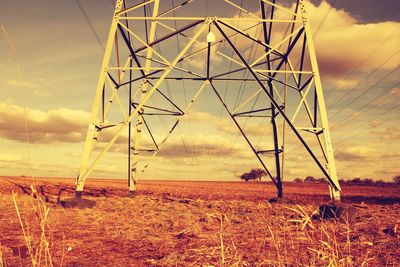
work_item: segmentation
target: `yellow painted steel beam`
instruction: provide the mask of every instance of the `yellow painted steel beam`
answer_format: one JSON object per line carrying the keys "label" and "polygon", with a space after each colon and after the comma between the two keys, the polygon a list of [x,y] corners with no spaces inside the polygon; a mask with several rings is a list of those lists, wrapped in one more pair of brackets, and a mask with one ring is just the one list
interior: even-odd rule
{"label": "yellow painted steel beam", "polygon": [[[187,69],[182,68],[177,66],[174,66],[174,69],[179,70],[179,71],[187,73],[201,78],[207,78],[203,76],[202,75],[195,72],[191,71]],[[171,64],[166,64],[153,58],[149,58],[143,57],[146,59],[148,59],[154,62],[165,65],[167,67]]]}
{"label": "yellow painted steel beam", "polygon": [[236,113],[243,107],[247,104],[253,99],[259,95],[263,90],[264,89],[260,89],[257,91],[244,101],[233,111],[232,110],[232,114],[235,114]]}
{"label": "yellow painted steel beam", "polygon": [[[136,34],[121,23],[119,24],[134,37],[143,45],[147,48],[146,54],[146,58],[153,58],[150,56],[150,57],[148,56],[154,54],[153,53],[156,55],[168,65],[170,65],[170,62],[153,48],[154,47],[149,46],[145,41]],[[150,29],[149,43],[151,43],[155,41],[155,29],[154,32],[152,37],[152,32]],[[152,21],[152,25],[154,25],[154,30],[156,27],[157,23],[153,22]],[[147,59],[146,62],[148,62]],[[149,64],[152,62],[148,63]]]}
{"label": "yellow painted steel beam", "polygon": [[[189,49],[193,46],[194,41],[192,40],[187,43],[169,67],[157,81],[142,100],[136,107],[132,113],[126,121],[120,127],[109,142],[97,156],[88,168],[85,168],[85,171],[79,177],[77,184],[77,192],[83,192],[84,184],[88,176],[93,170],[96,165],[100,161],[113,145],[117,140],[129,124],[136,116],[154,92],[161,84],[164,80],[169,74],[173,68]],[[205,22],[200,29],[196,32],[193,38],[195,40],[204,32],[208,25]]]}
{"label": "yellow painted steel beam", "polygon": [[261,73],[269,72],[276,73],[294,73],[301,74],[299,73],[304,74],[313,74],[313,71],[301,71],[289,70],[291,71],[283,70],[275,70],[271,69],[273,70],[257,69],[252,69],[255,71]]}
{"label": "yellow painted steel beam", "polygon": [[112,90],[114,98],[115,98],[118,105],[122,114],[123,114],[125,120],[128,116],[128,115],[122,104],[120,99],[118,95],[118,90],[116,89],[109,76],[108,75],[106,79],[109,85]]}
{"label": "yellow painted steel beam", "polygon": [[[166,24],[159,21],[156,21],[157,24],[167,29],[172,32],[174,32],[177,30],[167,25]],[[178,33],[182,36],[190,40],[192,38],[182,33]],[[196,40],[195,39],[195,43],[202,43],[200,42]]]}
{"label": "yellow painted steel beam", "polygon": [[[156,157],[162,147],[169,138],[173,132],[174,129],[181,120],[184,117],[179,117],[175,122],[172,127],[162,141],[158,145],[158,147],[159,149],[152,153],[150,160]],[[207,80],[202,83],[202,84],[190,101],[184,110],[183,109],[184,116],[187,116],[187,113],[190,109],[193,104],[199,96],[203,91],[207,84],[208,86],[209,82],[208,80]],[[142,173],[148,168],[150,163],[149,163],[145,165],[141,171]]]}
{"label": "yellow painted steel beam", "polygon": [[326,108],[320,76],[316,55],[314,43],[313,41],[311,28],[306,13],[303,0],[300,0],[300,8],[306,35],[307,45],[309,51],[309,55],[312,68],[314,72],[314,77],[315,85],[318,101],[319,113],[320,115],[324,138],[326,151],[328,160],[328,172],[331,178],[335,185],[339,189],[338,191],[329,186],[332,199],[340,201],[340,192],[341,188],[337,177],[337,173],[330,133]]}
{"label": "yellow painted steel beam", "polygon": [[297,116],[299,111],[304,102],[305,103],[306,98],[311,88],[312,88],[313,82],[311,81],[308,85],[304,93],[305,94],[301,94],[301,98],[300,102],[297,106],[296,110],[291,120],[291,123],[294,124],[294,122]]}
{"label": "yellow painted steel beam", "polygon": [[276,7],[276,8],[286,12],[287,13],[292,15],[296,15],[296,13],[292,11],[292,10],[280,5],[274,3],[267,0],[260,0],[263,1],[265,3],[267,3],[269,5]]}
{"label": "yellow painted steel beam", "polygon": [[171,8],[172,9],[167,10],[164,12],[158,15],[160,17],[164,16],[184,6],[185,5],[190,3],[194,1],[195,0],[189,0],[176,6]]}
{"label": "yellow painted steel beam", "polygon": [[[143,106],[139,111],[137,119],[136,128],[134,132],[134,136],[132,141],[134,141],[133,152],[130,169],[129,182],[129,191],[136,191],[137,171],[137,166],[139,158],[139,152],[141,141],[141,136],[142,128],[144,121],[142,114],[145,112]],[[138,40],[147,47],[145,64],[144,68],[139,68],[140,70],[144,70],[144,74],[147,75],[149,74],[151,70],[156,69],[167,70],[164,68],[155,68],[151,67],[151,59],[154,53],[155,54],[168,64],[170,64],[167,60],[158,53],[137,35],[130,30],[121,23],[120,24]],[[157,24],[155,21],[152,21],[150,26],[149,41],[151,43],[155,41]],[[142,86],[142,91],[140,99],[140,104],[146,98],[148,91],[148,84],[147,79],[143,79]],[[160,4],[159,0],[155,0],[153,8],[153,17],[156,17],[158,15],[159,5]]]}
{"label": "yellow painted steel beam", "polygon": [[134,10],[142,7],[151,3],[155,1],[156,0],[149,0],[145,1],[136,5],[130,7],[123,10],[118,11],[116,14],[118,15],[125,14]]}
{"label": "yellow painted steel beam", "polygon": [[249,15],[250,16],[255,17],[253,18],[259,19],[259,16],[257,16],[251,12],[236,4],[228,0],[222,0],[225,2],[233,6],[239,10]]}
{"label": "yellow painted steel beam", "polygon": [[[77,185],[82,184],[83,178],[87,172],[89,161],[93,148],[94,142],[95,142],[98,131],[95,126],[99,123],[98,117],[99,111],[102,100],[102,96],[103,88],[107,74],[107,67],[109,63],[116,33],[119,18],[118,13],[122,10],[123,0],[117,0],[116,3],[114,14],[111,25],[101,68],[95,94],[91,115],[90,121],[86,137],[84,150],[83,152],[82,159],[79,176],[78,175]],[[79,187],[77,187],[77,191],[82,191]]]}
{"label": "yellow painted steel beam", "polygon": [[274,51],[275,51],[283,55],[284,55],[283,52],[279,51],[278,49],[281,45],[282,44],[289,40],[292,37],[300,31],[303,27],[302,26],[300,27],[294,31],[289,35],[281,41],[276,45],[270,48],[270,50],[266,53],[256,60],[249,66],[254,67],[256,64],[269,55]]}
{"label": "yellow painted steel beam", "polygon": [[[107,117],[110,111],[112,103],[113,103],[114,99],[118,92],[116,89],[114,84],[112,84],[111,87],[113,92],[109,100],[108,101],[104,111],[104,117]],[[131,61],[132,60],[130,56],[129,56],[125,63],[124,67],[128,67]],[[123,79],[126,72],[124,71],[123,70],[119,77],[121,81]]]}
{"label": "yellow painted steel beam", "polygon": [[[133,17],[128,16],[126,17],[122,17],[121,20],[136,20],[163,21],[195,21],[204,20],[207,18],[205,17],[135,17],[137,16]],[[259,19],[253,18],[241,18],[240,21],[243,22],[264,22],[285,23],[292,23],[297,21],[285,19],[287,20],[281,19],[265,19],[257,18]],[[215,17],[216,20],[223,21],[232,21],[237,22],[238,18],[219,17]]]}
{"label": "yellow painted steel beam", "polygon": [[[243,30],[238,28],[238,27],[232,25],[232,24],[225,22],[224,23],[228,25],[234,29],[238,32],[239,32],[243,35],[248,36],[248,37],[253,39],[264,46],[268,47],[270,50],[274,50],[274,51],[282,56],[284,56],[284,53],[268,44],[258,38],[253,36],[246,32],[246,31],[258,26],[262,24],[260,23],[258,23],[249,28]],[[240,33],[235,33],[234,36],[235,36],[239,34]],[[233,36],[229,36],[229,38],[233,37]],[[218,17],[217,20],[218,21],[219,21]]]}
{"label": "yellow painted steel beam", "polygon": [[[313,115],[312,117],[313,112],[312,112],[309,104],[306,98],[303,103],[307,113],[307,115],[309,119],[311,124],[313,124]],[[324,146],[322,144],[321,140],[320,135],[317,135],[316,137],[321,150],[326,161],[326,162],[328,161],[325,150]],[[293,78],[297,84],[299,83],[299,79],[297,75],[295,73],[291,73]],[[293,71],[293,66],[290,59],[288,57],[287,64],[288,65],[290,70]],[[303,91],[299,91],[300,96],[303,97]]]}
{"label": "yellow painted steel beam", "polygon": [[[279,92],[276,87],[274,83],[271,83],[275,93],[276,93],[279,99],[283,104],[284,102],[284,100]],[[286,87],[286,84],[285,85]]]}

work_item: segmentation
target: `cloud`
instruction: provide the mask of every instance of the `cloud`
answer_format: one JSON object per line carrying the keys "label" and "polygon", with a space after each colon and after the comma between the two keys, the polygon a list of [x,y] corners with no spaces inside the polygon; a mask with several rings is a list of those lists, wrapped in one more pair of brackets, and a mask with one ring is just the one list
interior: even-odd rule
{"label": "cloud", "polygon": [[[208,43],[206,42],[198,42],[193,44],[191,51],[193,53],[197,51],[203,50],[195,55],[189,58],[184,61],[185,64],[196,68],[200,70],[204,70],[206,66],[207,51],[208,50],[203,48],[207,48]],[[222,62],[222,58],[217,52],[217,46],[212,46],[210,56],[211,60],[211,65],[214,66],[218,65]]]}
{"label": "cloud", "polygon": [[346,79],[337,79],[333,80],[334,83],[336,87],[336,89],[340,90],[344,90],[355,87],[356,86],[360,83],[360,79],[356,78],[348,78]]}
{"label": "cloud", "polygon": [[90,116],[88,112],[81,110],[77,110],[62,108],[49,110],[45,112],[37,109],[32,109],[26,108],[25,112],[23,107],[11,104],[4,103],[0,103],[0,136],[7,139],[19,141],[26,141],[25,124],[24,122],[26,117],[28,129],[29,141],[33,143],[42,143],[73,142],[82,142],[84,139]]}
{"label": "cloud", "polygon": [[36,83],[28,81],[18,80],[10,80],[6,82],[8,83],[7,84],[20,88],[29,89],[35,89],[39,88],[39,85]]}
{"label": "cloud", "polygon": [[[348,73],[361,62],[372,52],[389,36],[399,27],[400,22],[387,22],[363,24],[349,13],[343,10],[332,8],[320,31],[315,39],[318,60],[322,73],[329,77],[338,77]],[[399,31],[385,42],[384,46],[377,50],[374,56],[361,65],[359,70],[365,72],[377,68],[377,62],[383,62],[387,55],[392,53],[398,49],[399,37]],[[328,3],[324,1],[320,5],[316,6],[311,4],[307,6],[312,28],[315,31],[326,12],[330,8]],[[397,66],[399,54],[383,67],[385,69],[391,69]]]}
{"label": "cloud", "polygon": [[390,95],[398,97],[400,96],[400,87],[396,87],[392,89],[389,93]]}
{"label": "cloud", "polygon": [[374,135],[378,136],[381,140],[390,141],[396,141],[400,140],[400,127],[394,126],[390,126],[385,129],[381,130],[373,130],[370,132]]}
{"label": "cloud", "polygon": [[[376,69],[378,65],[386,60],[388,56],[398,50],[400,31],[396,31],[400,27],[400,23],[392,21],[365,24],[345,10],[333,8],[324,0],[318,6],[311,3],[307,4],[307,12],[310,22],[312,30],[315,34],[320,24],[329,9],[329,14],[320,30],[314,38],[318,63],[322,76],[341,89],[351,88],[358,83],[358,79],[353,77],[345,81],[337,79],[342,77],[358,67],[360,72],[367,72]],[[288,24],[282,23],[276,23],[274,26],[271,41],[272,46],[278,44],[283,38]],[[236,45],[245,55],[249,55],[252,42],[243,37],[238,39]],[[400,59],[400,53],[396,53],[381,69],[392,69],[396,67]],[[301,42],[298,43],[299,48],[292,51],[290,58],[293,64],[299,63]],[[290,19],[290,15],[283,11],[277,9],[275,13],[275,19]],[[256,27],[247,32],[256,38],[260,38],[261,31]],[[262,55],[263,50],[260,45],[257,51],[252,51],[256,58]],[[243,29],[252,25],[248,22],[243,22],[238,26]],[[373,51],[374,53],[367,61],[363,62]],[[281,47],[282,51],[287,45],[287,41]],[[290,8],[294,11],[294,3]],[[385,41],[384,45],[381,44],[384,39]],[[295,28],[300,26],[298,23]],[[363,65],[359,66],[362,61]]]}
{"label": "cloud", "polygon": [[48,84],[48,81],[44,79],[40,78],[39,79],[29,80],[18,80],[12,79],[7,81],[7,84],[20,89],[30,90],[37,94],[46,95],[49,93],[39,90],[44,86]]}
{"label": "cloud", "polygon": [[363,160],[376,156],[377,151],[373,148],[367,146],[357,145],[355,146],[351,146],[345,147],[341,149],[336,148],[335,158],[340,161],[352,161]]}
{"label": "cloud", "polygon": [[0,153],[0,162],[11,162],[18,161],[22,159],[22,156],[17,154],[9,153]]}

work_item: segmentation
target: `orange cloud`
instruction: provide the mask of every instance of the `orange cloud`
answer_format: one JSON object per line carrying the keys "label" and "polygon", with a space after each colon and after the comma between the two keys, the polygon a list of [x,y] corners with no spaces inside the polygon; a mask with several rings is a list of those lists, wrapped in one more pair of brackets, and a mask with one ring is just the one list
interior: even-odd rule
{"label": "orange cloud", "polygon": [[62,108],[50,110],[45,112],[37,109],[24,108],[20,106],[10,104],[4,103],[0,103],[0,135],[4,138],[18,141],[22,141],[26,140],[25,123],[25,118],[27,123],[30,142],[37,143],[75,142],[80,142],[84,140],[85,135],[89,120],[90,115],[87,111]]}
{"label": "orange cloud", "polygon": [[[363,24],[359,22],[347,12],[333,8],[330,12],[323,26],[315,39],[317,54],[320,67],[323,74],[329,77],[338,77],[348,73],[354,68],[379,46],[381,45],[382,41],[395,32],[400,26],[400,22],[387,22]],[[369,71],[376,68],[378,64],[384,61],[389,55],[398,50],[400,32],[396,32],[372,57],[362,65],[359,70],[362,71]],[[311,26],[315,30],[325,14],[330,5],[324,1],[318,6],[308,5],[308,12],[310,15]],[[391,69],[397,66],[400,56],[399,53],[383,67],[386,69]]]}
{"label": "orange cloud", "polygon": [[358,145],[354,146],[350,146],[342,148],[337,152],[335,154],[335,158],[340,161],[351,161],[364,160],[375,156],[377,152],[374,148],[367,146],[361,145]]}
{"label": "orange cloud", "polygon": [[371,133],[377,136],[382,140],[392,141],[396,141],[400,140],[400,127],[395,126],[391,126],[381,130],[372,130]]}
{"label": "orange cloud", "polygon": [[[350,88],[357,84],[358,80],[354,76],[344,82],[338,79],[356,68],[369,55],[376,50],[373,56],[363,63],[358,70],[362,72],[367,72],[375,69],[388,58],[388,55],[394,54],[393,58],[388,61],[382,68],[385,69],[392,69],[397,66],[400,59],[400,53],[396,53],[400,39],[399,22],[387,22],[363,24],[349,13],[343,10],[332,8],[322,27],[314,39],[317,57],[322,76],[326,78],[341,89]],[[326,1],[322,1],[319,5],[314,5],[310,2],[307,6],[307,14],[314,34],[326,13],[331,7]],[[272,46],[276,45],[283,40],[287,27],[287,23],[275,23],[273,30],[271,41]],[[244,37],[237,39],[236,45],[239,50],[242,50],[244,55],[249,56],[252,42]],[[275,19],[291,19],[291,15],[281,10],[277,9],[275,13]],[[293,64],[298,63],[300,58],[300,49],[294,49],[290,57]],[[261,32],[257,26],[246,32],[258,39],[261,39]],[[255,58],[261,56],[264,52],[260,45],[257,50],[252,52]],[[242,29],[252,26],[248,21],[235,25]],[[282,51],[287,46],[287,42],[284,42],[281,47]],[[294,11],[294,3],[290,9]],[[301,27],[299,23],[294,28]],[[386,40],[383,46],[382,40]],[[301,47],[301,41],[297,44]],[[251,14],[259,15],[257,12]],[[232,32],[227,30],[228,34]]]}

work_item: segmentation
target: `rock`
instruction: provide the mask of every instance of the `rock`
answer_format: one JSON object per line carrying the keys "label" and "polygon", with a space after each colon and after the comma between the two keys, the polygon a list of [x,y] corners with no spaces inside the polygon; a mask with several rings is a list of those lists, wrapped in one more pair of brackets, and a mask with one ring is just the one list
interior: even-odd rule
{"label": "rock", "polygon": [[356,209],[354,206],[342,203],[327,203],[329,204],[324,204],[319,206],[319,214],[321,219],[334,219],[349,223],[354,221],[356,216]]}
{"label": "rock", "polygon": [[184,204],[188,204],[192,201],[189,199],[183,199],[178,201],[181,203]]}
{"label": "rock", "polygon": [[271,198],[266,202],[271,203],[289,204],[291,204],[294,202],[286,198],[280,198],[274,197],[276,198]]}
{"label": "rock", "polygon": [[386,228],[382,230],[382,232],[393,237],[395,237],[400,238],[400,232],[398,228],[398,227],[397,223],[395,226],[386,227]]}
{"label": "rock", "polygon": [[11,249],[13,253],[13,255],[17,256],[23,259],[27,258],[29,254],[29,252],[27,246],[23,245],[24,246],[12,247],[11,248]]}
{"label": "rock", "polygon": [[131,198],[135,198],[136,194],[136,191],[129,191],[127,195],[126,196],[126,197]]}
{"label": "rock", "polygon": [[193,230],[189,229],[185,229],[181,231],[177,234],[174,236],[178,239],[191,238],[197,238],[197,235]]}
{"label": "rock", "polygon": [[78,209],[93,208],[96,204],[96,202],[92,200],[84,199],[80,197],[76,197],[72,198],[60,201],[61,206],[62,206],[65,208],[80,208]]}

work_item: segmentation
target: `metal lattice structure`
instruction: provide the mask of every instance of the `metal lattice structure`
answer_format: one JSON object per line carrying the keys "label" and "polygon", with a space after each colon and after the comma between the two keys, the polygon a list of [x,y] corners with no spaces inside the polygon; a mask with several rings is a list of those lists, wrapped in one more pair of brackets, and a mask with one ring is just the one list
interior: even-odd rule
{"label": "metal lattice structure", "polygon": [[[311,30],[302,0],[284,5],[274,0],[263,0],[245,1],[249,8],[230,0],[211,1],[216,7],[211,13],[217,13],[222,10],[221,15],[200,14],[205,1],[185,0],[178,3],[158,0],[137,1],[117,0],[99,77],[76,190],[79,197],[82,193],[85,181],[102,158],[121,139],[128,144],[129,192],[135,192],[139,173],[148,166],[138,169],[139,156],[146,152],[155,157],[181,120],[204,90],[211,90],[215,97],[219,101],[269,177],[277,187],[278,197],[283,197],[282,179],[283,165],[285,158],[285,134],[291,133],[296,144],[304,148],[328,181],[332,200],[340,200],[340,187],[337,177],[322,87]],[[272,147],[259,148],[243,126],[243,118],[247,120],[260,120],[262,127],[269,127],[269,133],[265,138],[271,141]],[[155,137],[150,126],[151,117],[167,116],[174,120],[162,139]],[[181,96],[179,83],[183,82],[194,90],[191,100],[185,102],[185,107],[178,103]],[[242,97],[234,99],[232,92],[240,84]],[[151,148],[144,148],[142,135],[149,137]],[[179,96],[174,98],[169,93],[172,86]],[[200,68],[193,67],[194,63],[200,63]],[[227,88],[223,94],[221,88]]]}

